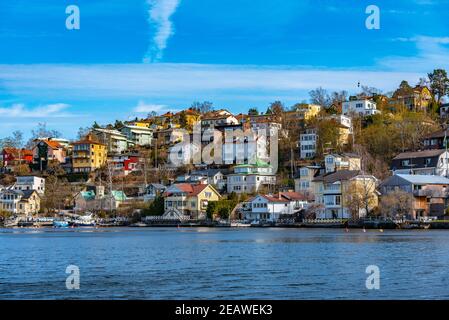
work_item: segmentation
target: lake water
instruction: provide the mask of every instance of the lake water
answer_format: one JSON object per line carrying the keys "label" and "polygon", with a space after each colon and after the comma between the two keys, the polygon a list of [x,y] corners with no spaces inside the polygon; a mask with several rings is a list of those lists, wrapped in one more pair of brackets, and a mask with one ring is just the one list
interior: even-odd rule
{"label": "lake water", "polygon": [[[376,230],[352,230],[348,233],[341,229],[297,229],[139,228],[107,228],[98,230],[88,229],[69,229],[65,230],[49,229],[0,229],[0,299],[436,299],[449,299],[449,231],[441,230],[400,231],[386,230],[383,234]],[[365,271],[368,265],[377,265],[380,270],[380,290],[368,290],[364,284],[368,275]],[[66,268],[70,264],[80,268],[80,290],[66,290]]]}

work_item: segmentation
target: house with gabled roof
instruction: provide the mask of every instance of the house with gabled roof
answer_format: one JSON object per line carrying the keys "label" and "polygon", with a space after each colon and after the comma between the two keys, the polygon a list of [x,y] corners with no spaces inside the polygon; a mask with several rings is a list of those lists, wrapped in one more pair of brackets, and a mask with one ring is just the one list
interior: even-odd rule
{"label": "house with gabled roof", "polygon": [[404,106],[408,109],[412,111],[425,111],[431,102],[434,98],[432,94],[430,89],[426,86],[416,85],[418,86],[412,87],[404,84],[398,89],[394,92],[391,100],[391,104],[399,104]]}
{"label": "house with gabled roof", "polygon": [[359,170],[350,170],[344,169],[333,172],[325,173],[317,176],[312,180],[315,200],[315,205],[319,207],[316,211],[316,218],[325,219],[340,219],[355,218],[349,207],[349,203],[347,203],[347,199],[353,195],[357,190],[360,194],[362,191],[368,206],[368,213],[365,207],[359,207],[356,218],[365,217],[369,212],[377,206],[378,202],[376,189],[378,181],[374,176],[370,175],[364,174]]}
{"label": "house with gabled roof", "polygon": [[269,194],[259,194],[249,199],[243,203],[242,208],[243,219],[249,221],[276,221],[283,218],[292,218],[293,216],[306,208],[308,204],[307,197],[302,193],[288,191],[290,192],[281,192],[275,195]]}
{"label": "house with gabled roof", "polygon": [[271,188],[276,184],[276,176],[273,172],[273,167],[269,164],[259,159],[257,159],[254,163],[246,164],[240,164],[233,167],[234,173],[229,174],[227,177],[227,192],[230,193],[234,192],[237,193],[249,193],[258,192],[262,187]]}
{"label": "house with gabled roof", "polygon": [[32,149],[33,154],[34,162],[38,167],[40,169],[45,170],[47,166],[50,161],[56,161],[60,163],[66,163],[66,149],[60,142],[56,141],[51,138],[47,138],[43,139],[35,139],[36,144]]}
{"label": "house with gabled roof", "polygon": [[404,152],[399,154],[392,159],[390,168],[394,174],[408,174],[431,175],[449,176],[449,153],[444,149],[429,149],[431,150],[426,150],[410,152]]}
{"label": "house with gabled roof", "polygon": [[447,201],[449,197],[449,179],[445,177],[433,175],[419,175],[395,174],[385,180],[378,186],[382,196],[388,195],[388,194],[397,190],[401,190],[413,196],[412,206],[412,210],[406,218],[416,219],[422,217],[426,217],[430,216],[435,217],[442,217],[446,214]]}
{"label": "house with gabled roof", "polygon": [[207,184],[178,183],[169,186],[163,194],[164,200],[164,207],[165,215],[170,216],[170,212],[174,212],[176,216],[187,216],[191,219],[200,220],[206,219],[206,210],[209,202],[221,200],[221,196],[219,193],[212,185]]}
{"label": "house with gabled roof", "polygon": [[39,195],[36,190],[21,190],[5,189],[0,192],[0,209],[11,213],[15,215],[25,215],[30,216],[39,213],[40,209],[40,203],[41,199]]}
{"label": "house with gabled roof", "polygon": [[1,171],[10,172],[14,171],[14,167],[20,164],[31,164],[33,161],[33,154],[32,150],[21,149],[6,147],[2,151],[1,157],[2,159],[2,166]]}
{"label": "house with gabled roof", "polygon": [[430,149],[445,149],[446,147],[446,142],[448,138],[449,140],[449,133],[445,130],[439,130],[426,135],[422,139],[422,140],[423,149],[429,150]]}
{"label": "house with gabled roof", "polygon": [[110,211],[117,210],[121,205],[125,203],[128,199],[126,195],[123,191],[119,190],[113,190],[109,194],[105,194],[105,190],[104,186],[87,186],[87,188],[77,193],[74,198],[74,208],[75,212],[98,211]]}

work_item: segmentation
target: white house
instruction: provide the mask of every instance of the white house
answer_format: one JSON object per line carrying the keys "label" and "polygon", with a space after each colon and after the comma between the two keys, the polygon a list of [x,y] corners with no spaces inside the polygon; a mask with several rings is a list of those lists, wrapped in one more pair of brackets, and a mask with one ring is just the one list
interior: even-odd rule
{"label": "white house", "polygon": [[19,191],[35,190],[36,191],[41,195],[45,193],[45,178],[38,177],[34,176],[18,176],[17,179],[16,183],[14,184],[12,189]]}
{"label": "white house", "polygon": [[121,153],[127,150],[130,144],[134,144],[130,141],[128,141],[127,137],[119,131],[115,130],[99,128],[93,128],[93,132],[100,142],[108,146],[108,152],[114,154]]}
{"label": "white house", "polygon": [[315,157],[316,153],[316,147],[318,135],[317,134],[317,129],[315,128],[309,128],[300,133],[300,139],[299,143],[300,149],[300,158],[303,159],[311,159]]}
{"label": "white house", "polygon": [[255,131],[251,130],[243,131],[240,128],[236,130],[233,126],[224,128],[224,143],[222,149],[222,155],[223,163],[228,164],[233,164],[243,162],[241,161],[250,163],[256,161],[256,159],[260,159],[263,161],[269,161],[268,144],[268,135],[266,130]]}
{"label": "white house", "polygon": [[366,99],[356,99],[343,102],[342,107],[342,113],[345,115],[357,114],[361,116],[365,116],[374,115],[380,112],[377,109],[377,104],[373,101],[369,99],[365,98]]}
{"label": "white house", "polygon": [[127,137],[127,139],[131,141],[134,145],[143,146],[147,145],[151,145],[153,137],[153,130],[149,128],[145,127],[138,126],[126,125],[121,129],[121,133]]}
{"label": "white house", "polygon": [[[221,190],[225,189],[226,187],[227,177],[226,179],[227,170],[221,169],[209,169],[205,170],[200,170],[191,172],[189,179],[192,182],[197,181],[201,183],[206,183],[212,185],[216,187],[216,189]],[[200,182],[200,180],[202,180],[205,182]]]}
{"label": "white house", "polygon": [[324,157],[325,167],[325,172],[328,173],[334,172],[340,170],[361,170],[361,159],[359,155],[348,153],[342,154],[329,154]]}
{"label": "white house", "polygon": [[315,176],[316,176],[323,170],[324,170],[321,166],[317,165],[309,165],[311,166],[306,166],[300,167],[299,171],[294,180],[295,182],[295,190],[296,192],[300,192],[305,194],[309,194],[313,193],[313,189],[312,182]]}
{"label": "white house", "polygon": [[276,195],[262,195],[260,194],[250,199],[243,204],[243,219],[250,221],[261,221],[259,220],[275,221],[283,218],[287,218],[304,209],[307,208],[307,201],[304,195],[294,192],[282,192]]}
{"label": "white house", "polygon": [[256,192],[263,186],[268,188],[275,185],[276,181],[276,176],[273,172],[271,165],[268,164],[258,159],[254,164],[244,164],[238,165],[234,167],[234,173],[227,175],[227,192],[229,193],[233,192],[238,193],[247,193]]}
{"label": "white house", "polygon": [[237,125],[240,123],[239,122],[229,111],[225,110],[221,110],[217,111],[213,111],[205,115],[201,120],[201,124],[202,128],[211,127],[223,126],[230,125]]}
{"label": "white house", "polygon": [[16,215],[22,214],[29,215],[37,214],[40,209],[40,197],[36,190],[9,190],[7,189],[0,192],[0,210],[4,210]]}

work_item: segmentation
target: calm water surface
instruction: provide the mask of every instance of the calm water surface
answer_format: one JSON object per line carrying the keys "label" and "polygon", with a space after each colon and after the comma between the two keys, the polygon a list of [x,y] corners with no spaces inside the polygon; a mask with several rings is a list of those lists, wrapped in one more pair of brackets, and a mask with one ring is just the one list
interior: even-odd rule
{"label": "calm water surface", "polygon": [[[173,228],[108,228],[96,230],[90,229],[69,229],[65,230],[45,229],[0,229],[0,299],[394,299],[449,299],[449,231],[371,231],[351,230],[348,234],[342,230],[318,229],[250,229]],[[366,290],[365,283],[367,276],[365,270],[368,265],[377,265],[381,272],[381,290]],[[79,265],[81,276],[79,290],[67,290],[65,286],[66,275],[65,270],[68,265]]]}

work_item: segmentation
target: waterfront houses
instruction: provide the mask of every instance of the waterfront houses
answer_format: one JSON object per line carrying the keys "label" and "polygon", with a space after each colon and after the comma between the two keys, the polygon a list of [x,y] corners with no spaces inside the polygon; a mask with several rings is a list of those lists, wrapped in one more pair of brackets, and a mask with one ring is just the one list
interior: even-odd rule
{"label": "waterfront houses", "polygon": [[272,166],[265,162],[258,159],[252,164],[240,164],[233,167],[234,172],[227,176],[227,192],[230,193],[234,192],[237,193],[245,193],[258,192],[261,188],[268,189],[272,188],[276,183],[276,175],[273,173]]}
{"label": "waterfront houses", "polygon": [[317,176],[313,180],[315,203],[319,207],[316,212],[316,217],[320,219],[326,219],[360,218],[364,217],[378,205],[378,196],[376,188],[378,183],[377,179],[371,175],[366,175],[358,170],[351,170],[343,169],[337,171]]}
{"label": "waterfront houses", "polygon": [[178,216],[183,217],[187,216],[191,219],[200,220],[204,220],[206,217],[206,212],[209,202],[213,201],[217,201],[221,199],[221,196],[217,190],[212,186],[208,184],[177,183],[172,185],[167,188],[163,195],[164,197],[164,216]]}
{"label": "waterfront houses", "polygon": [[259,221],[263,220],[276,222],[275,221],[283,218],[288,219],[293,217],[301,211],[307,208],[307,199],[303,194],[295,192],[280,192],[275,195],[267,194],[269,195],[259,194],[249,199],[243,203],[242,215],[244,220],[251,221]]}
{"label": "waterfront houses", "polygon": [[14,215],[23,215],[30,216],[34,215],[38,213],[40,209],[40,203],[41,199],[38,193],[34,190],[20,190],[6,189],[0,192],[0,209],[8,212]]}
{"label": "waterfront houses", "polygon": [[94,139],[93,135],[89,134],[83,139],[73,143],[72,165],[74,173],[88,173],[93,171],[101,167],[106,163],[107,159],[107,148],[105,144],[101,143]]}
{"label": "waterfront houses", "polygon": [[382,197],[398,190],[402,190],[408,194],[412,195],[412,201],[411,210],[406,218],[411,219],[416,219],[422,217],[438,217],[440,218],[446,214],[446,210],[449,194],[449,178],[433,175],[423,175],[395,174],[384,181],[380,184],[379,189],[382,195]]}
{"label": "waterfront houses", "polygon": [[412,152],[404,152],[399,154],[392,159],[391,166],[392,172],[398,174],[408,174],[431,175],[449,176],[449,153],[444,149],[431,149],[427,150]]}
{"label": "waterfront houses", "polygon": [[123,191],[116,190],[112,190],[109,194],[106,194],[104,186],[87,186],[86,189],[77,193],[74,198],[74,212],[84,212],[89,211],[93,212],[104,211],[112,211],[116,210],[123,204],[127,201],[127,197]]}

